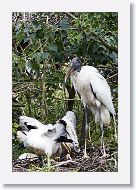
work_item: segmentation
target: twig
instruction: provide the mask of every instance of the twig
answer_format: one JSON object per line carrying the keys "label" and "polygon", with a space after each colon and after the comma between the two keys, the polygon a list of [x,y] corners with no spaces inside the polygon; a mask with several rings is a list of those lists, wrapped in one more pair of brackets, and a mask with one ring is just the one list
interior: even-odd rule
{"label": "twig", "polygon": [[70,163],[78,163],[78,162],[71,160],[66,160],[68,161],[64,161],[50,167],[57,167]]}
{"label": "twig", "polygon": [[12,104],[13,107],[25,107],[25,105],[22,105]]}
{"label": "twig", "polygon": [[97,138],[92,141],[91,144],[97,140],[101,137],[101,133]]}
{"label": "twig", "polygon": [[62,101],[68,101],[66,100],[70,101],[74,101],[72,100],[77,101],[81,101],[81,99],[72,99],[66,98],[62,99],[60,98],[54,97],[55,100]]}
{"label": "twig", "polygon": [[112,156],[119,153],[117,152],[112,153],[110,156]]}
{"label": "twig", "polygon": [[106,80],[109,81],[113,82],[113,79],[116,83],[118,80],[118,73],[117,73],[113,75],[108,77]]}
{"label": "twig", "polygon": [[74,19],[78,19],[76,17],[69,12],[63,12]]}

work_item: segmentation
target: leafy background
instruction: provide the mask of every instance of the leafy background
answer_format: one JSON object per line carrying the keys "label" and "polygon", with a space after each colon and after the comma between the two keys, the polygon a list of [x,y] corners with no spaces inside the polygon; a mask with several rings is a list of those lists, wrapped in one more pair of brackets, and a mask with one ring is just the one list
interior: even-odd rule
{"label": "leafy background", "polygon": [[[13,102],[12,106],[13,110],[13,159],[15,159],[22,153],[27,151],[20,148],[18,141],[16,138],[16,132],[18,129],[18,119],[20,115],[25,115],[36,118],[43,123],[53,123],[57,120],[65,115],[66,111],[72,110],[76,113],[77,119],[77,131],[80,143],[82,146],[84,137],[84,121],[83,106],[79,98],[75,93],[74,89],[69,81],[64,87],[64,77],[68,68],[69,59],[76,55],[80,57],[84,65],[91,65],[97,68],[102,75],[106,78],[111,88],[116,113],[118,113],[118,14],[115,12],[90,12],[82,13],[78,12],[74,13],[64,12],[59,13],[57,12],[34,12],[28,13],[14,12],[12,16],[12,63],[13,93],[12,98]],[[113,127],[105,131],[105,143],[109,147],[117,152],[117,143],[114,138],[114,128]],[[100,132],[99,126],[95,129],[94,117],[89,113],[90,125],[89,138],[94,140],[99,136]],[[93,143],[100,146],[100,137]],[[114,126],[112,122],[110,126]]]}

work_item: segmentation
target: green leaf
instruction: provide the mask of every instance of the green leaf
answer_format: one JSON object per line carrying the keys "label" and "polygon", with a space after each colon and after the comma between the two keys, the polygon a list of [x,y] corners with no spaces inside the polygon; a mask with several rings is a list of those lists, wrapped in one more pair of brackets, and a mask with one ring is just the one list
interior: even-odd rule
{"label": "green leaf", "polygon": [[48,52],[44,52],[43,51],[42,56],[43,61],[44,59],[48,59],[49,55],[49,53]]}
{"label": "green leaf", "polygon": [[21,30],[20,32],[19,30],[16,34],[17,40],[20,42],[24,39],[25,35],[25,33]]}
{"label": "green leaf", "polygon": [[32,62],[31,65],[32,65],[32,69],[36,71],[39,71],[40,67],[40,64],[36,63],[37,62]]}
{"label": "green leaf", "polygon": [[[64,50],[63,41],[64,40],[59,39],[61,40],[56,40],[55,43],[57,44],[58,50],[56,51],[60,52]],[[65,40],[64,41],[65,43]]]}
{"label": "green leaf", "polygon": [[23,60],[21,58],[18,64],[20,70],[23,71],[25,68],[25,64]]}
{"label": "green leaf", "polygon": [[38,29],[36,32],[36,37],[40,39],[43,39],[45,35],[45,33],[43,29]]}
{"label": "green leaf", "polygon": [[33,20],[32,23],[34,26],[39,26],[39,22],[37,20]]}
{"label": "green leaf", "polygon": [[38,62],[42,61],[41,60],[41,52],[37,52],[33,54],[32,57],[33,58]]}
{"label": "green leaf", "polygon": [[29,67],[27,68],[32,69],[32,67],[31,63],[27,61],[25,65],[27,66],[25,67]]}
{"label": "green leaf", "polygon": [[70,26],[67,20],[65,19],[63,19],[60,24],[61,28],[64,30],[68,30]]}
{"label": "green leaf", "polygon": [[113,52],[111,54],[110,52],[108,56],[112,59],[115,60],[117,59],[117,54]]}
{"label": "green leaf", "polygon": [[57,45],[49,45],[49,50],[51,51],[55,51],[56,53],[58,49]]}
{"label": "green leaf", "polygon": [[44,61],[42,60],[48,59],[49,55],[49,54],[50,53],[46,52],[41,53],[43,52],[37,52],[33,54],[32,57],[33,59],[34,57],[36,61],[39,62]]}
{"label": "green leaf", "polygon": [[82,38],[82,34],[81,33],[76,36],[77,42],[80,42]]}

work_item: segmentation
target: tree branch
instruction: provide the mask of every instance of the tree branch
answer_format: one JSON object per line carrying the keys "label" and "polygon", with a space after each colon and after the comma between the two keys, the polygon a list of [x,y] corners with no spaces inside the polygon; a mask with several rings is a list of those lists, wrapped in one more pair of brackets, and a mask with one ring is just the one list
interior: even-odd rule
{"label": "tree branch", "polygon": [[75,16],[68,12],[63,12],[74,19],[77,19]]}
{"label": "tree branch", "polygon": [[92,31],[91,33],[96,37],[97,37],[100,42],[106,47],[110,50],[115,52],[118,53],[118,48],[115,46],[113,46],[107,43],[103,38],[99,37],[96,33]]}

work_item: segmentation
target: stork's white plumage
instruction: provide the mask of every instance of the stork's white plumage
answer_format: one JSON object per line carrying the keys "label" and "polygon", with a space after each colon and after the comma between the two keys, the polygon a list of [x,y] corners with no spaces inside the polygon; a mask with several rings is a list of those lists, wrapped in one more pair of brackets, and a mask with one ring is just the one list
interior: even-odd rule
{"label": "stork's white plumage", "polygon": [[45,127],[44,126],[44,124],[43,124],[37,120],[37,119],[25,116],[20,116],[19,119],[19,124],[22,129],[22,130],[29,131],[31,129],[37,129]]}
{"label": "stork's white plumage", "polygon": [[[75,150],[77,152],[79,152],[80,151],[79,146],[78,140],[76,132],[76,117],[74,113],[75,112],[69,111],[68,111],[64,117],[61,119],[65,121],[67,125],[66,124],[67,138],[68,138],[72,140],[73,142],[68,145]],[[23,131],[29,131],[33,129],[37,129],[41,130],[41,134],[43,131],[43,133],[48,131],[50,129],[51,131],[54,127],[55,126],[51,124],[47,124],[45,125],[38,121],[37,119],[25,116],[20,116],[20,126]],[[61,134],[62,130],[61,128],[58,128],[57,134]]]}
{"label": "stork's white plumage", "polygon": [[71,122],[74,129],[75,128],[76,130],[76,117],[74,112],[72,111],[68,111],[64,117],[62,119],[66,121],[67,120]]}
{"label": "stork's white plumage", "polygon": [[[66,122],[62,120],[59,120],[55,125],[49,124],[50,125],[45,125],[42,127],[29,129],[29,132],[28,130],[24,131],[17,131],[17,136],[20,141],[23,142],[24,146],[30,150],[34,153],[41,156],[44,155],[46,155],[47,156],[48,166],[50,166],[50,157],[52,157],[60,155],[61,151],[61,142],[73,142],[72,140],[68,139],[67,140],[66,134],[67,136],[66,126]],[[24,130],[24,127],[23,128]]]}
{"label": "stork's white plumage", "polygon": [[72,139],[74,141],[71,143],[69,143],[69,146],[73,149],[74,149],[75,152],[79,152],[80,151],[79,144],[76,131],[76,117],[74,113],[75,112],[69,111],[68,111],[64,117],[61,119],[64,120],[67,124],[66,129],[68,133],[67,132],[67,137],[68,139]]}
{"label": "stork's white plumage", "polygon": [[[104,151],[104,155],[105,153],[104,142],[103,138],[104,132],[103,128],[105,125],[105,127],[109,125],[110,123],[110,113],[115,119],[115,112],[114,107],[112,101],[111,91],[109,86],[107,82],[104,77],[100,74],[96,68],[91,66],[82,66],[81,64],[81,60],[76,57],[72,59],[69,71],[68,72],[65,80],[70,76],[75,89],[80,95],[84,106],[85,111],[85,115],[86,125],[85,124],[86,136],[87,134],[88,127],[87,116],[87,107],[89,107],[93,113],[95,117],[95,121],[96,123],[100,123],[100,126],[102,130],[102,144]],[[86,141],[87,135],[85,138],[85,151],[84,156],[87,157],[86,150]],[[116,126],[115,128],[115,136],[116,134]]]}
{"label": "stork's white plumage", "polygon": [[[76,131],[76,117],[73,111],[68,111],[64,117],[60,120],[55,123],[54,125],[50,124],[45,125],[33,118],[25,116],[22,116],[18,119],[20,119],[20,126],[22,130],[17,132],[17,136],[20,141],[23,142],[24,146],[30,150],[34,153],[41,156],[46,154],[48,158],[60,155],[61,151],[61,142],[67,142],[70,147],[74,149],[75,152],[79,152],[80,150],[77,136]],[[48,161],[49,163],[49,158]]]}

